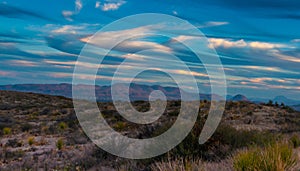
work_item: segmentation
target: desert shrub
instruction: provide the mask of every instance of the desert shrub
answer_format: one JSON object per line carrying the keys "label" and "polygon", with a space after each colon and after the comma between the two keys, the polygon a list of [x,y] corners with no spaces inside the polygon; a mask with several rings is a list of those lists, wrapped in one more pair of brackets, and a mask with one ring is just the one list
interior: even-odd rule
{"label": "desert shrub", "polygon": [[225,144],[229,145],[232,149],[235,149],[251,145],[265,146],[267,144],[276,142],[276,140],[280,138],[279,136],[271,133],[266,132],[262,132],[247,130],[236,130],[235,128],[225,125],[220,125],[216,131],[214,138],[215,137],[219,137],[220,141]]}
{"label": "desert shrub", "polygon": [[106,159],[109,155],[107,152],[102,149],[97,147],[93,152],[91,155],[93,157],[100,159]]}
{"label": "desert shrub", "polygon": [[22,132],[26,132],[30,130],[31,128],[32,130],[32,125],[31,125],[27,123],[23,124],[22,123],[21,128]]}
{"label": "desert shrub", "polygon": [[65,130],[67,128],[67,124],[64,122],[60,122],[58,126],[60,130]]}
{"label": "desert shrub", "polygon": [[233,158],[233,165],[236,171],[253,171],[257,170],[270,171],[282,171],[287,170],[293,167],[296,163],[296,157],[293,153],[293,151],[289,144],[281,142],[282,143],[274,143],[267,146],[263,148],[261,147],[251,147],[251,148],[247,150],[241,151],[234,157]]}
{"label": "desert shrub", "polygon": [[125,123],[127,122],[119,121],[114,125],[114,128],[118,131],[122,131],[125,127],[126,129],[127,124]]}
{"label": "desert shrub", "polygon": [[177,107],[181,105],[181,101],[177,100],[179,101],[172,101],[171,105],[169,106],[173,107]]}
{"label": "desert shrub", "polygon": [[29,118],[30,120],[34,120],[38,119],[39,113],[38,112],[34,112],[30,114],[29,113]]}
{"label": "desert shrub", "polygon": [[45,125],[41,126],[41,132],[46,133],[50,132],[49,131],[49,126]]}
{"label": "desert shrub", "polygon": [[29,137],[27,141],[30,146],[32,146],[35,142],[35,137],[31,136],[32,137]]}
{"label": "desert shrub", "polygon": [[6,146],[13,147],[13,148],[20,147],[22,146],[22,142],[21,142],[16,139],[9,139],[7,143],[6,142]]}
{"label": "desert shrub", "polygon": [[267,106],[273,106],[273,101],[271,100],[269,100],[267,104]]}
{"label": "desert shrub", "polygon": [[11,134],[12,130],[10,129],[12,128],[6,127],[4,128],[3,129],[3,133],[4,135],[8,135]]}
{"label": "desert shrub", "polygon": [[47,139],[43,136],[38,140],[40,141],[35,142],[36,145],[41,146],[48,144],[48,143]]}
{"label": "desert shrub", "polygon": [[292,144],[294,148],[296,148],[300,146],[300,140],[299,136],[295,135],[293,135],[290,139],[290,141]]}
{"label": "desert shrub", "polygon": [[6,159],[17,159],[22,157],[26,154],[25,153],[23,150],[18,150],[14,151],[5,151],[5,153],[3,154]]}
{"label": "desert shrub", "polygon": [[[198,143],[200,134],[202,130],[203,125],[203,121],[199,118],[193,129],[183,141],[170,151],[169,150],[169,155],[173,157],[192,157],[201,158],[204,160],[208,160],[215,161],[224,158],[230,154],[237,149],[250,146],[255,145],[262,147],[267,145],[270,143],[274,143],[281,138],[277,135],[271,133],[265,132],[252,131],[238,130],[230,126],[222,124],[219,126],[213,135],[206,143],[201,145]],[[157,136],[169,129],[171,125],[166,122],[165,126],[158,129],[153,132],[152,137]],[[166,155],[164,155],[160,158],[166,158]]]}
{"label": "desert shrub", "polygon": [[69,128],[73,128],[73,129],[77,127],[79,125],[79,121],[76,119],[72,120],[68,120],[67,124]]}
{"label": "desert shrub", "polygon": [[167,115],[172,116],[178,116],[179,113],[178,110],[174,110],[167,113],[169,114]]}
{"label": "desert shrub", "polygon": [[252,116],[253,114],[253,112],[252,111],[248,111],[247,114],[247,115]]}
{"label": "desert shrub", "polygon": [[285,107],[288,113],[292,113],[296,111],[292,108],[288,106]]}
{"label": "desert shrub", "polygon": [[46,127],[48,127],[46,130],[46,134],[54,134],[59,132],[58,128],[57,130],[58,126],[54,124],[51,125]]}
{"label": "desert shrub", "polygon": [[63,139],[58,139],[57,143],[56,144],[57,149],[58,147],[58,150],[61,150],[64,144]]}
{"label": "desert shrub", "polygon": [[56,111],[51,114],[54,116],[60,116],[62,114],[60,112]]}

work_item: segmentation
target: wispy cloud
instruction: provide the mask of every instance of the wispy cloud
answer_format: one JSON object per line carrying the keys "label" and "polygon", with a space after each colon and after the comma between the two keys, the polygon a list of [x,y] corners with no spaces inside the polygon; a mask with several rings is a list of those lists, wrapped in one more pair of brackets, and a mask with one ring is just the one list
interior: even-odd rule
{"label": "wispy cloud", "polygon": [[59,61],[47,60],[42,61],[48,64],[57,65],[76,66],[74,65],[80,66],[86,68],[97,68],[100,66],[97,64],[90,63],[84,62],[68,61]]}
{"label": "wispy cloud", "polygon": [[299,43],[300,41],[300,39],[294,39],[290,42]]}
{"label": "wispy cloud", "polygon": [[52,34],[58,34],[56,35],[62,34],[66,34],[64,35],[70,34],[85,35],[89,35],[95,32],[99,29],[100,24],[96,23],[95,24],[89,23],[83,23],[79,24],[72,24],[74,25],[68,24],[64,25],[58,24],[47,24],[41,27],[42,26],[30,26],[25,29],[27,29],[31,31],[37,31],[49,36]]}
{"label": "wispy cloud", "polygon": [[287,45],[279,44],[270,43],[262,42],[251,42],[247,44],[250,46],[248,47],[259,49],[267,49],[282,48],[286,46]]}
{"label": "wispy cloud", "polygon": [[80,12],[81,8],[82,10],[83,5],[81,0],[75,0],[75,10],[76,12]]}
{"label": "wispy cloud", "polygon": [[15,72],[4,71],[0,71],[0,76],[7,77],[12,77],[17,75],[17,73]]}
{"label": "wispy cloud", "polygon": [[91,44],[101,48],[108,48],[114,46],[115,43],[120,43],[113,49],[119,51],[131,53],[140,51],[141,50],[150,49],[154,49],[157,51],[169,52],[173,50],[172,49],[168,47],[155,42],[146,41],[140,40],[126,40],[128,41],[119,42],[120,39],[125,38],[125,40],[131,35],[138,35],[140,38],[148,35],[149,34],[152,26],[148,27],[139,27],[131,29],[114,31],[102,32],[97,34],[93,36],[93,39],[90,39],[90,37],[87,37],[80,39],[82,42]]}
{"label": "wispy cloud", "polygon": [[56,29],[51,32],[56,33],[71,34],[76,34],[77,32],[76,30],[83,28],[82,27],[70,25],[65,25],[60,28]]}
{"label": "wispy cloud", "polygon": [[298,72],[296,72],[289,70],[283,69],[278,67],[262,66],[246,65],[223,65],[225,70],[235,71],[238,70],[245,69],[249,70],[249,72],[259,71],[260,72],[268,72],[283,73],[298,74]]}
{"label": "wispy cloud", "polygon": [[65,19],[69,21],[73,21],[73,19],[71,18],[74,14],[74,12],[73,11],[69,11],[66,10],[62,11],[62,14]]}
{"label": "wispy cloud", "polygon": [[32,67],[39,66],[39,63],[31,61],[21,60],[10,60],[7,62],[11,65],[16,66],[21,66]]}
{"label": "wispy cloud", "polygon": [[96,1],[95,6],[95,8],[99,8],[101,3],[100,1]]}
{"label": "wispy cloud", "polygon": [[246,47],[247,45],[247,43],[242,39],[237,41],[233,41],[225,39],[219,38],[210,38],[209,41],[210,42],[209,47],[212,48],[225,47],[223,48],[239,47]]}
{"label": "wispy cloud", "polygon": [[207,74],[193,71],[179,70],[168,70],[172,73],[174,73],[180,75],[191,75],[201,77],[208,77],[208,75]]}
{"label": "wispy cloud", "polygon": [[122,0],[119,0],[115,1],[107,1],[103,3],[102,3],[98,1],[96,2],[95,7],[95,8],[99,8],[103,11],[111,11],[119,9],[120,7],[126,3],[127,2]]}
{"label": "wispy cloud", "polygon": [[237,40],[236,41],[234,40],[219,38],[210,38],[209,40],[210,44],[209,47],[213,47],[216,48],[220,47],[227,48],[242,48],[247,47],[255,49],[268,49],[281,48],[286,47],[286,45],[277,43],[272,43],[255,41],[249,42],[244,41],[243,39]]}
{"label": "wispy cloud", "polygon": [[263,77],[261,78],[253,78],[249,79],[250,82],[255,83],[260,83],[261,84],[266,82],[267,81],[276,81],[280,83],[282,83],[286,82],[286,81],[282,79],[272,78],[267,77]]}
{"label": "wispy cloud", "polygon": [[274,53],[274,56],[282,60],[287,61],[293,62],[300,63],[300,58],[295,57],[287,55],[281,54],[277,51]]}
{"label": "wispy cloud", "polygon": [[228,25],[229,23],[230,22],[220,21],[210,21],[203,24],[197,25],[195,25],[199,28],[213,27],[217,26]]}
{"label": "wispy cloud", "polygon": [[75,3],[75,7],[74,11],[72,11],[66,10],[62,11],[62,14],[66,20],[71,21],[73,21],[72,16],[77,15],[79,12],[80,14],[81,9],[83,8],[83,4],[81,0],[75,0],[74,5]]}

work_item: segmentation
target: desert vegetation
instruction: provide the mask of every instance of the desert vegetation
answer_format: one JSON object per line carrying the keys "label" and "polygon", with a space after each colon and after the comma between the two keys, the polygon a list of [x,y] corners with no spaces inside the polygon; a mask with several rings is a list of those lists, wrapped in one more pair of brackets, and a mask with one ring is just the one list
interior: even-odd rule
{"label": "desert vegetation", "polygon": [[[5,91],[0,91],[0,145],[0,170],[17,170],[21,168],[31,170],[43,169],[56,170],[83,170],[94,169],[113,170],[155,170],[161,171],[176,170],[184,171],[205,170],[271,170],[296,170],[300,168],[299,163],[300,129],[300,113],[289,109],[283,105],[269,104],[256,104],[248,102],[227,102],[221,123],[212,137],[203,145],[198,144],[198,139],[210,107],[210,102],[206,100],[199,104],[199,115],[193,129],[181,143],[167,153],[151,159],[137,160],[128,160],[111,155],[99,148],[90,141],[81,128],[76,117],[71,100],[67,98],[56,96],[51,96],[29,93],[21,93]],[[159,135],[168,129],[176,120],[180,107],[180,101],[169,101],[163,115],[156,121],[150,124],[140,125],[126,121],[115,109],[112,103],[102,102],[98,104],[103,116],[112,128],[124,135],[135,138],[149,138]],[[139,111],[148,111],[150,106],[148,102],[138,101],[131,104]]]}

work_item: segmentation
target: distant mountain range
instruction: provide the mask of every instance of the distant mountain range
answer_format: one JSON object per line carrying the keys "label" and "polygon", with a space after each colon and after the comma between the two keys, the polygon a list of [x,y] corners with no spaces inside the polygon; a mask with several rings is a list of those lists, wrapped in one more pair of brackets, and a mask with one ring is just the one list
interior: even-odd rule
{"label": "distant mountain range", "polygon": [[284,104],[289,106],[300,105],[300,100],[298,100],[290,99],[284,96],[277,96],[273,99],[269,99],[259,98],[254,98],[250,99],[250,101],[257,102],[261,102],[268,103],[269,100],[273,100],[271,101],[276,102],[279,104],[284,103]]}
{"label": "distant mountain range", "polygon": [[[43,94],[63,96],[71,98],[72,96],[72,84],[63,83],[61,84],[26,84],[4,85],[0,85],[0,90],[5,90],[25,92],[30,92]],[[150,93],[155,90],[161,90],[169,100],[176,100],[181,99],[180,89],[176,87],[165,87],[157,85],[153,85],[131,84],[129,93],[131,101],[144,100],[148,100]],[[111,94],[111,86],[97,86],[96,84],[95,89],[96,100],[101,101],[112,101]],[[267,103],[270,99],[256,98],[248,98],[244,95],[238,94],[239,95],[231,96],[229,95],[225,98],[229,101],[245,101],[257,103]],[[292,107],[295,109],[300,111],[300,101],[289,99],[284,96],[278,96],[271,100],[280,104],[280,103],[284,103],[284,104]],[[220,96],[215,94],[212,95],[208,94],[200,94],[200,98],[203,100],[210,100],[212,96],[217,100],[224,99]],[[114,85],[118,90],[119,96],[124,96],[124,85],[120,84],[118,85]],[[90,85],[77,85],[74,87],[83,90]],[[185,92],[186,93],[192,96],[192,94]]]}
{"label": "distant mountain range", "polygon": [[[62,84],[27,84],[5,85],[0,85],[0,90],[5,90],[25,92],[30,92],[43,94],[64,96],[71,98],[72,96],[72,85],[64,83]],[[161,90],[165,95],[167,99],[172,100],[176,100],[181,99],[180,89],[176,87],[165,87],[157,85],[151,85],[131,84],[129,91],[130,101],[144,100],[148,100],[151,92],[155,90]],[[96,100],[101,101],[112,101],[111,94],[111,86],[97,86],[96,84],[95,89]],[[204,94],[200,94],[200,98],[203,100],[210,100],[212,96],[217,100],[223,99],[221,96],[217,95]],[[117,84],[119,85],[114,85],[117,90],[117,92],[120,97],[125,96],[124,92],[125,86],[121,84]],[[85,89],[90,89],[89,85],[76,85],[74,89],[82,90],[82,96],[85,97]],[[195,94],[184,92],[190,97],[195,97]]]}

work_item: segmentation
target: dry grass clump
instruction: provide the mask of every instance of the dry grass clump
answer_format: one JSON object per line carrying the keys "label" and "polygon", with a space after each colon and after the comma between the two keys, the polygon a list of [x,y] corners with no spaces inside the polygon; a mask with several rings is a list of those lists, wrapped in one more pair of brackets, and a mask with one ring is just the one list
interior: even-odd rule
{"label": "dry grass clump", "polygon": [[266,171],[283,171],[291,169],[296,163],[297,159],[293,152],[293,149],[289,143],[283,142],[279,142],[281,143],[274,143],[267,146],[263,148],[257,147],[252,147],[247,150],[241,151],[235,156],[233,158],[233,167],[238,171],[255,171],[259,170]]}
{"label": "dry grass clump", "polygon": [[171,160],[156,162],[151,165],[151,170],[156,171],[204,171],[204,163],[200,160],[194,160],[182,159],[182,158],[180,159]]}
{"label": "dry grass clump", "polygon": [[7,127],[6,127],[4,128],[3,129],[3,133],[4,135],[8,135],[12,133],[12,132],[11,128]]}
{"label": "dry grass clump", "polygon": [[215,162],[210,162],[204,161],[200,159],[192,159],[186,158],[188,159],[179,158],[175,158],[177,159],[171,160],[169,159],[165,161],[161,161],[151,164],[150,169],[153,171],[214,171],[216,170],[229,171],[233,170],[231,163],[231,159],[232,158],[221,161]]}
{"label": "dry grass clump", "polygon": [[30,146],[32,146],[35,142],[35,137],[32,136],[28,138],[27,141]]}

